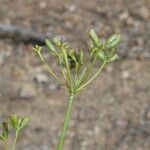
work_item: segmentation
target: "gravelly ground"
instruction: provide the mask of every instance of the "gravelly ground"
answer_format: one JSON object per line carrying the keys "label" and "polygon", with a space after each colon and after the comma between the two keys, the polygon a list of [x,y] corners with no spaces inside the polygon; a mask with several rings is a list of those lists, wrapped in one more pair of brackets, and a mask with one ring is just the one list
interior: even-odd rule
{"label": "gravelly ground", "polygon": [[[94,27],[100,36],[104,38],[114,32],[120,32],[122,35],[122,42],[119,48],[119,53],[121,57],[119,61],[108,66],[90,87],[76,96],[73,114],[70,123],[67,139],[65,145],[65,150],[148,150],[150,149],[150,70],[150,44],[149,40],[150,36],[150,12],[149,14],[150,4],[149,0],[140,0],[136,1],[128,0],[124,1],[118,0],[98,0],[93,1],[87,0],[86,3],[82,0],[71,1],[51,0],[14,0],[10,4],[10,0],[0,0],[0,23],[14,24],[33,29],[41,33],[63,35],[75,46],[80,46],[85,48],[85,36],[84,32],[90,27]],[[32,44],[15,43],[10,39],[0,39],[0,120],[4,119],[10,113],[15,112],[22,114],[30,114],[32,119],[27,129],[25,129],[19,139],[18,149],[25,150],[54,150],[57,142],[57,138],[62,122],[66,104],[64,92],[47,73],[43,69],[38,60],[32,52]],[[56,64],[51,60],[51,63],[55,68]]]}

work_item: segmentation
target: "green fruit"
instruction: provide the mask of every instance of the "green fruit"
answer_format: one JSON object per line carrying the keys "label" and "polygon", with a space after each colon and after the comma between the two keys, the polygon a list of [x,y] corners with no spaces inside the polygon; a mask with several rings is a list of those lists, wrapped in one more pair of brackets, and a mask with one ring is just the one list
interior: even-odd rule
{"label": "green fruit", "polygon": [[113,35],[109,38],[108,39],[106,42],[105,47],[106,45],[106,48],[110,49],[116,47],[119,43],[121,39],[121,38],[120,34],[115,34]]}
{"label": "green fruit", "polygon": [[46,45],[50,51],[56,54],[56,52],[57,54],[56,49],[50,40],[46,39],[45,40]]}
{"label": "green fruit", "polygon": [[100,46],[100,42],[98,37],[96,33],[93,29],[90,29],[88,33],[89,33],[89,36],[92,41],[96,46]]}
{"label": "green fruit", "polygon": [[54,39],[53,37],[53,42],[56,46],[60,47],[61,46],[61,42],[56,36]]}

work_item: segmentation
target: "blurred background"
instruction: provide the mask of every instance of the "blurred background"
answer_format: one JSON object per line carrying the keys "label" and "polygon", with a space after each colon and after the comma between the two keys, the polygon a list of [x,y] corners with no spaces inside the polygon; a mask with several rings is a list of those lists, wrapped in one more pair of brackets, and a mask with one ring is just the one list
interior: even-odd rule
{"label": "blurred background", "polygon": [[[61,127],[66,106],[66,96],[63,90],[43,68],[32,50],[33,45],[36,43],[43,45],[43,37],[50,37],[54,35],[62,36],[77,48],[81,47],[86,50],[86,41],[87,37],[85,33],[89,28],[94,27],[99,36],[103,39],[115,32],[121,33],[122,37],[122,41],[118,49],[119,54],[121,59],[118,62],[108,65],[98,78],[87,88],[77,95],[75,99],[74,108],[68,131],[67,139],[63,150],[150,150],[150,40],[150,0],[54,0],[0,0],[0,121],[6,118],[6,116],[14,112],[22,115],[26,114],[31,116],[31,121],[27,128],[23,130],[18,140],[18,150],[52,150],[56,149],[58,134]],[[53,60],[49,59],[49,61],[53,67],[58,66]],[[45,57],[49,58],[47,52]]]}

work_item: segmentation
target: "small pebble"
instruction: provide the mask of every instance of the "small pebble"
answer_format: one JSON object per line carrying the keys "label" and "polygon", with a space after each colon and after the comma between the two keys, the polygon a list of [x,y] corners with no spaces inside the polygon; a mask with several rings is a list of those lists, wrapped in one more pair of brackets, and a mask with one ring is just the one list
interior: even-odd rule
{"label": "small pebble", "polygon": [[87,147],[88,143],[87,141],[82,141],[81,144],[83,147]]}
{"label": "small pebble", "polygon": [[22,99],[31,99],[35,97],[36,96],[36,92],[34,87],[29,84],[24,84],[21,89],[19,93],[19,97]]}
{"label": "small pebble", "polygon": [[56,84],[50,84],[49,87],[50,90],[53,91],[57,90],[58,89],[58,85]]}
{"label": "small pebble", "polygon": [[49,82],[49,78],[44,74],[42,73],[38,73],[40,74],[36,74],[33,78],[36,82],[43,84],[48,83]]}
{"label": "small pebble", "polygon": [[150,15],[150,10],[146,7],[140,7],[142,8],[138,9],[138,16],[142,18],[143,19],[148,19]]}
{"label": "small pebble", "polygon": [[146,58],[150,58],[150,52],[149,51],[145,51],[143,55],[145,59]]}
{"label": "small pebble", "polygon": [[93,135],[93,131],[91,130],[87,130],[87,134],[88,136],[92,136]]}
{"label": "small pebble", "polygon": [[130,75],[128,71],[123,71],[122,73],[122,77],[123,79],[127,79],[131,76]]}
{"label": "small pebble", "polygon": [[100,127],[99,126],[95,126],[93,131],[95,135],[99,135],[100,131]]}
{"label": "small pebble", "polygon": [[125,12],[123,12],[123,13],[119,15],[119,19],[120,21],[125,23],[127,25],[133,25],[134,23],[133,17],[132,19],[131,17],[127,11]]}
{"label": "small pebble", "polygon": [[106,70],[109,74],[110,73],[113,71],[113,65],[111,64],[107,66]]}
{"label": "small pebble", "polygon": [[47,3],[45,1],[41,1],[39,4],[40,8],[44,9],[45,7],[46,9]]}
{"label": "small pebble", "polygon": [[73,4],[66,4],[65,7],[65,9],[71,12],[77,11],[76,10],[76,6]]}
{"label": "small pebble", "polygon": [[118,119],[116,122],[116,126],[122,128],[126,128],[128,124],[128,122],[124,119]]}
{"label": "small pebble", "polygon": [[124,12],[119,15],[119,19],[122,21],[127,19],[129,17],[129,13],[126,11]]}
{"label": "small pebble", "polygon": [[130,58],[136,58],[137,56],[141,56],[142,50],[144,49],[140,46],[136,46],[132,47],[128,54]]}

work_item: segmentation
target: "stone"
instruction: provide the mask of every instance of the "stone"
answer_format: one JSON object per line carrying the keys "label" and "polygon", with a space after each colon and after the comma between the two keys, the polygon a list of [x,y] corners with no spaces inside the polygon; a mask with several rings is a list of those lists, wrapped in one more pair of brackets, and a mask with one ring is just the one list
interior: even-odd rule
{"label": "stone", "polygon": [[96,126],[95,126],[93,131],[95,135],[99,135],[100,131],[100,127],[98,125]]}
{"label": "stone", "polygon": [[127,120],[123,119],[118,119],[116,122],[116,126],[120,128],[125,128],[129,125],[128,124]]}
{"label": "stone", "polygon": [[138,12],[139,17],[141,17],[143,19],[148,19],[150,15],[150,10],[146,7],[142,7],[139,9],[138,10],[139,14]]}
{"label": "stone", "polygon": [[70,21],[66,21],[65,23],[65,27],[68,29],[72,29],[73,27],[72,23]]}
{"label": "stone", "polygon": [[126,11],[122,13],[119,15],[119,20],[124,21],[122,20],[126,20],[129,16],[129,13]]}
{"label": "stone", "polygon": [[123,79],[127,79],[131,76],[130,75],[128,71],[123,71],[122,73],[122,77]]}
{"label": "stone", "polygon": [[41,9],[42,9],[46,8],[47,4],[45,1],[40,1],[39,5]]}
{"label": "stone", "polygon": [[134,24],[134,20],[133,19],[129,14],[127,11],[124,12],[119,15],[119,20],[127,25],[133,25]]}
{"label": "stone", "polygon": [[149,51],[145,51],[143,55],[145,59],[146,58],[150,58],[150,52]]}
{"label": "stone", "polygon": [[65,9],[71,12],[77,11],[76,10],[76,6],[73,4],[66,4],[65,7]]}
{"label": "stone", "polygon": [[118,46],[118,48],[119,56],[124,57],[125,57],[129,54],[127,54],[129,46],[129,38],[126,34],[122,34],[122,41]]}
{"label": "stone", "polygon": [[144,44],[144,40],[141,38],[139,37],[135,39],[135,43],[139,46],[143,46]]}
{"label": "stone", "polygon": [[32,85],[28,84],[24,84],[21,88],[19,93],[19,97],[22,99],[30,99],[35,98],[36,94],[36,90],[35,89]]}
{"label": "stone", "polygon": [[133,46],[128,53],[128,55],[131,59],[132,58],[140,57],[143,49],[141,46]]}
{"label": "stone", "polygon": [[91,130],[87,130],[87,134],[88,136],[92,136],[93,135],[93,131]]}
{"label": "stone", "polygon": [[58,85],[56,84],[50,84],[49,87],[50,90],[53,91],[57,90],[58,89]]}
{"label": "stone", "polygon": [[110,73],[113,71],[113,65],[111,64],[109,64],[106,69],[107,72]]}
{"label": "stone", "polygon": [[34,75],[33,78],[37,83],[44,84],[49,82],[49,79],[46,75],[42,73],[37,73],[39,74]]}
{"label": "stone", "polygon": [[150,15],[150,11],[147,7],[143,6],[144,7],[141,7],[137,9],[132,13],[134,16],[139,18],[142,19],[146,20],[149,19]]}

